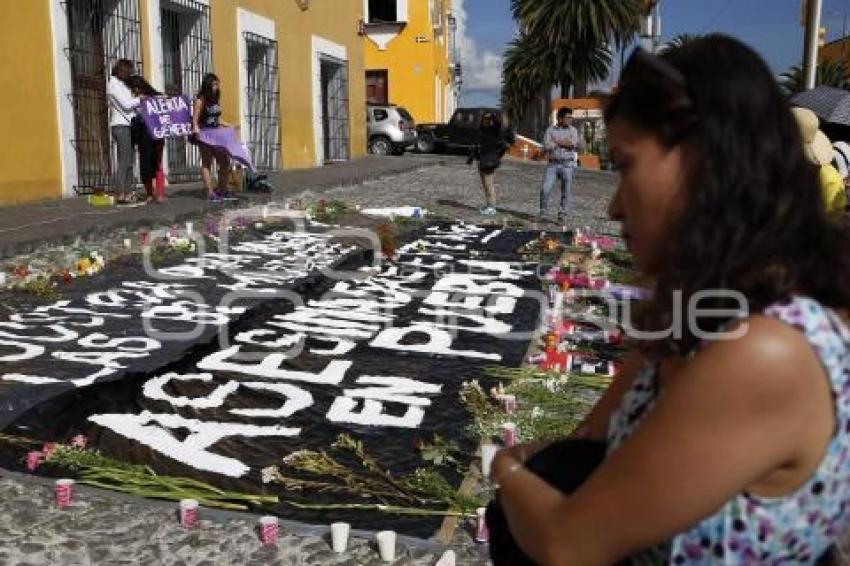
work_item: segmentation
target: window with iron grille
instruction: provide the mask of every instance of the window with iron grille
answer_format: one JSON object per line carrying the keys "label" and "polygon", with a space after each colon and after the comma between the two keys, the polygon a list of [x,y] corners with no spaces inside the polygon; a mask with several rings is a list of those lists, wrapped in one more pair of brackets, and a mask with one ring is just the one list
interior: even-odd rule
{"label": "window with iron grille", "polygon": [[349,136],[349,115],[348,66],[347,62],[321,53],[320,58],[320,75],[322,122],[323,145],[325,162],[343,161],[350,159]]}
{"label": "window with iron grille", "polygon": [[[212,67],[211,52],[210,14],[208,5],[192,0],[166,0],[161,3],[161,36],[163,56],[163,74],[166,94],[182,93],[193,97],[199,89],[204,75],[210,72]],[[197,147],[188,143],[185,137],[168,138],[166,144],[168,163],[168,177],[171,182],[183,182],[195,180],[200,177],[200,157]],[[223,85],[223,96],[227,96],[226,85]]]}
{"label": "window with iron grille", "polygon": [[74,138],[72,142],[76,155],[78,180],[74,190],[81,194],[90,193],[94,190],[112,187],[113,157],[106,92],[106,84],[113,65],[120,59],[129,59],[141,73],[140,25],[138,0],[70,0],[63,3],[67,18],[69,45],[66,53],[70,61],[72,90],[70,94],[74,115]]}
{"label": "window with iron grille", "polygon": [[385,68],[381,70],[366,70],[366,100],[367,104],[388,104],[389,100],[388,91],[388,72]]}
{"label": "window with iron grille", "polygon": [[278,69],[278,42],[246,31],[243,36],[246,43],[246,117],[248,131],[244,132],[250,154],[257,170],[273,170],[279,168],[280,156],[279,90]]}

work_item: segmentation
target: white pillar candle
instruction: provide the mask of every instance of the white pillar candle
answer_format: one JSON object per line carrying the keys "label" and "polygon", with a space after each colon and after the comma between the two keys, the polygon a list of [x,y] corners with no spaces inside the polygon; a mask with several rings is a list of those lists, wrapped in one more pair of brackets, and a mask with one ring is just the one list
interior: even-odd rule
{"label": "white pillar candle", "polygon": [[395,559],[395,555],[396,533],[393,531],[382,531],[375,534],[381,560],[385,562],[393,562]]}
{"label": "white pillar candle", "polygon": [[436,563],[435,566],[456,566],[456,555],[454,550],[447,550]]}
{"label": "white pillar candle", "polygon": [[342,522],[330,524],[332,548],[334,552],[339,554],[344,553],[347,547],[347,544],[350,531],[350,524]]}
{"label": "white pillar candle", "polygon": [[500,448],[498,445],[490,443],[483,443],[481,446],[481,470],[484,477],[488,478],[490,474],[490,470],[493,459]]}

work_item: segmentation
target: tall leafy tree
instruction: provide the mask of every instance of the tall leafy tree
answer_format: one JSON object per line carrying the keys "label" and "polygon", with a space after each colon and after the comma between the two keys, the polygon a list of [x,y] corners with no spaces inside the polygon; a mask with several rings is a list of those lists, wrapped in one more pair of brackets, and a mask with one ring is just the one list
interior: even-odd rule
{"label": "tall leafy tree", "polygon": [[555,80],[554,68],[546,63],[545,51],[540,43],[534,41],[524,33],[521,33],[509,43],[503,57],[502,88],[502,108],[509,116],[513,123],[517,124],[521,122],[526,106],[544,90],[554,84]]}
{"label": "tall leafy tree", "polygon": [[[827,59],[818,64],[816,72],[815,84],[819,86],[829,86],[843,89],[850,90],[850,73],[844,63],[839,60]],[[780,76],[780,83],[789,95],[795,94],[805,90],[805,79],[803,70],[799,65],[795,65]]]}
{"label": "tall leafy tree", "polygon": [[659,52],[663,53],[675,49],[683,47],[703,37],[702,35],[686,33],[679,34],[663,45]]}
{"label": "tall leafy tree", "polygon": [[611,53],[609,46],[619,47],[629,42],[639,27],[640,17],[645,7],[644,0],[511,0],[511,10],[521,29],[534,42],[540,44],[540,49],[545,55],[544,64],[549,65],[555,77],[553,84],[560,86],[562,97],[568,97],[570,88],[575,85],[586,85],[605,78],[611,61]]}

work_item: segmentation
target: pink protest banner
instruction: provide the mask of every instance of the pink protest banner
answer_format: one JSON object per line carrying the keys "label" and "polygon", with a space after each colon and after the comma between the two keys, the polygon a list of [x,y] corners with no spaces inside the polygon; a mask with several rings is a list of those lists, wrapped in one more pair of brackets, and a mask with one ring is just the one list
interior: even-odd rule
{"label": "pink protest banner", "polygon": [[215,128],[202,128],[197,137],[197,141],[217,149],[223,150],[235,161],[248,168],[253,170],[253,165],[246,149],[240,140],[234,128],[230,127],[219,127]]}

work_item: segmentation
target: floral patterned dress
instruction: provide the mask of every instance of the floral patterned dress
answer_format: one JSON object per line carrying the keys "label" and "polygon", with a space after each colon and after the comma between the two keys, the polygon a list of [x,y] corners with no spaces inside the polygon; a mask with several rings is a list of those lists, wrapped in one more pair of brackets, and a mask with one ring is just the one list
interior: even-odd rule
{"label": "floral patterned dress", "polygon": [[[662,546],[650,550],[637,557],[636,562],[683,564],[813,564],[850,526],[850,366],[850,330],[835,313],[809,298],[797,296],[787,303],[774,305],[764,311],[765,315],[777,318],[802,332],[827,370],[835,400],[836,431],[820,464],[808,481],[793,493],[783,497],[765,498],[742,492],[730,499],[714,514],[687,531],[678,534]],[[632,386],[611,418],[608,435],[608,452],[616,449],[639,425],[644,416],[652,409],[657,393],[656,370],[649,365],[637,375]]]}

